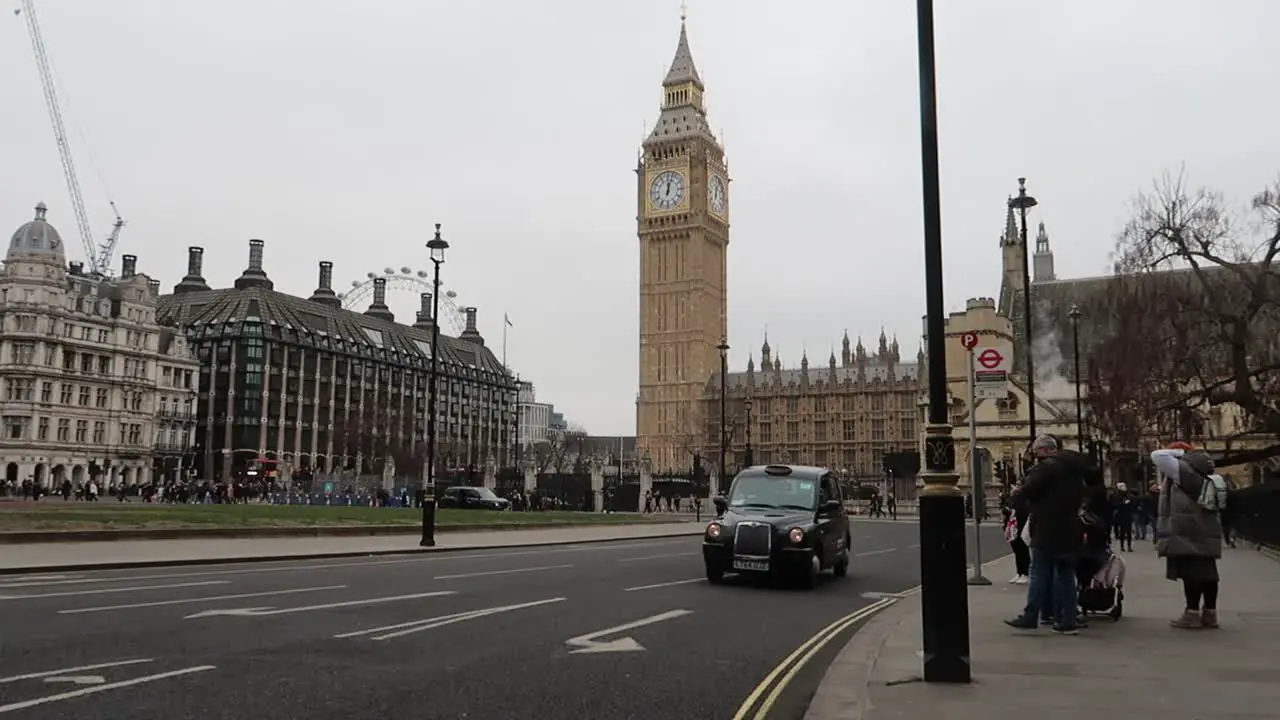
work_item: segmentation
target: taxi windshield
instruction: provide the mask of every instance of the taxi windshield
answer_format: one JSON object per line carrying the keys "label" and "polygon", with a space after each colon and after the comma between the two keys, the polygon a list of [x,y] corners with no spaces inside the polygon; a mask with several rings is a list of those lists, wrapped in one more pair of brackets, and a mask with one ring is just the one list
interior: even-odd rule
{"label": "taxi windshield", "polygon": [[812,510],[816,507],[814,502],[816,480],[764,475],[748,475],[737,478],[732,487],[728,503],[732,507],[754,507],[783,508],[803,510]]}

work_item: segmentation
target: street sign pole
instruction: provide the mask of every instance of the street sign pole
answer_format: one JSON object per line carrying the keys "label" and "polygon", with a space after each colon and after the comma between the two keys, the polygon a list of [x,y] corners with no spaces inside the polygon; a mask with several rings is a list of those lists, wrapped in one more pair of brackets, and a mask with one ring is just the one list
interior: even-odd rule
{"label": "street sign pole", "polygon": [[972,575],[967,579],[970,586],[990,586],[992,582],[982,574],[982,557],[980,533],[980,519],[983,512],[981,505],[985,503],[981,489],[982,480],[980,459],[977,444],[976,421],[976,379],[974,349],[970,348],[967,353],[968,383],[968,440],[970,483],[971,489],[975,555]]}

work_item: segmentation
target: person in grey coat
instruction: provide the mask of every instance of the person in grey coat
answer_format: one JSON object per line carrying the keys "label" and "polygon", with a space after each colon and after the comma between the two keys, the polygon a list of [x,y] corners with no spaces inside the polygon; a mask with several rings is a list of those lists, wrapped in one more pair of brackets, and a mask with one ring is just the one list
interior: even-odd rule
{"label": "person in grey coat", "polygon": [[1218,627],[1217,604],[1220,580],[1216,560],[1222,557],[1222,530],[1218,514],[1202,507],[1198,502],[1203,485],[1214,471],[1213,461],[1207,454],[1184,443],[1177,443],[1167,448],[1154,451],[1151,455],[1152,462],[1162,477],[1158,504],[1157,547],[1159,556],[1166,558],[1168,579],[1182,582],[1186,604],[1184,612],[1169,623],[1172,627],[1186,629]]}

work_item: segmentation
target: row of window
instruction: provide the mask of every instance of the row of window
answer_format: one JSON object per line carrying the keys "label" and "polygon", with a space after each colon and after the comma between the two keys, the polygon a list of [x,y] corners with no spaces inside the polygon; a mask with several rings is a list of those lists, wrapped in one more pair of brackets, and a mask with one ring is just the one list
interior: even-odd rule
{"label": "row of window", "polygon": [[[895,410],[916,410],[918,401],[916,393],[870,393],[838,396],[839,402],[838,407],[841,412],[855,412],[861,410],[876,412]],[[836,398],[825,396],[812,396],[807,398],[791,397],[775,400],[765,398],[753,400],[753,413],[764,417],[784,411],[791,415],[802,413],[820,414],[836,410],[837,403],[833,402]]]}
{"label": "row of window", "polygon": [[[6,329],[22,333],[38,333],[43,323],[47,335],[60,335],[65,338],[110,345],[114,339],[115,328],[104,328],[67,322],[61,322],[61,332],[59,333],[59,319],[51,316],[43,317],[32,314],[15,314],[7,317],[0,315],[0,330]],[[125,328],[125,348],[150,349],[155,335],[151,333]],[[69,309],[75,301],[68,299]],[[77,305],[76,310],[84,311]],[[41,318],[47,322],[41,323]]]}
{"label": "row of window", "polygon": [[[800,442],[804,439],[814,442],[855,442],[868,439],[874,442],[890,440],[913,440],[917,437],[918,417],[913,415],[899,418],[895,424],[892,419],[877,418],[870,421],[870,438],[860,437],[858,433],[859,424],[852,420],[843,420],[837,427],[825,421],[814,421],[811,426],[810,438],[802,438],[802,423],[797,421],[789,421],[785,423],[785,437],[774,437],[773,423],[761,422],[758,427],[758,439],[761,444],[768,444],[774,442]],[[890,438],[888,434],[897,429],[896,437]],[[834,432],[838,426],[839,436]]]}
{"label": "row of window", "polygon": [[[41,416],[33,420],[30,416],[8,415],[3,417],[4,439],[11,441],[21,441],[26,440],[68,442],[83,444],[103,445],[108,443],[107,423],[103,421],[75,420],[73,424],[71,419],[65,418],[53,419],[47,416]],[[141,445],[143,425],[136,423],[123,423],[118,426],[118,437],[113,439],[116,444],[134,446]]]}
{"label": "row of window", "polygon": [[[93,407],[101,409],[116,409],[143,412],[147,399],[146,391],[128,390],[121,390],[123,401],[117,406],[111,402],[112,392],[110,388],[63,382],[58,384],[57,402],[64,405],[75,405],[81,407]],[[31,378],[10,378],[5,381],[5,399],[15,402],[36,402],[36,380]],[[51,381],[41,381],[39,385],[38,403],[53,404],[55,383]]]}

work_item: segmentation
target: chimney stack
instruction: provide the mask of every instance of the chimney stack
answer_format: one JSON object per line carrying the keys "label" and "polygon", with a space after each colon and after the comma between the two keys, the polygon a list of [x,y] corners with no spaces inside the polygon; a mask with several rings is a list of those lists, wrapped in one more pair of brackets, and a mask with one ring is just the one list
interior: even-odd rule
{"label": "chimney stack", "polygon": [[416,318],[413,327],[421,329],[430,330],[433,324],[433,312],[432,301],[433,297],[432,293],[422,293],[420,297],[420,308],[416,315]]}
{"label": "chimney stack", "polygon": [[484,342],[483,338],[478,331],[477,322],[477,308],[473,307],[466,307],[464,311],[466,319],[465,328],[463,331],[458,338],[484,346]]}
{"label": "chimney stack", "polygon": [[122,262],[121,279],[126,280],[133,278],[136,272],[137,255],[125,254],[121,258]]}
{"label": "chimney stack", "polygon": [[174,294],[195,291],[201,291],[210,289],[202,275],[202,257],[204,251],[202,247],[194,246],[188,248],[188,268],[186,276],[174,287]]}
{"label": "chimney stack", "polygon": [[248,266],[242,274],[235,282],[235,289],[244,289],[256,287],[271,290],[274,286],[263,269],[264,241],[252,238],[249,242],[249,257]]}
{"label": "chimney stack", "polygon": [[336,308],[341,307],[341,299],[337,297],[332,288],[332,272],[333,264],[329,261],[320,261],[319,266],[319,273],[318,286],[309,299],[314,302]]}
{"label": "chimney stack", "polygon": [[153,296],[158,296],[160,293],[160,281],[156,279],[148,279],[148,286]]}
{"label": "chimney stack", "polygon": [[368,316],[378,318],[390,322],[394,322],[394,315],[386,303],[386,289],[387,279],[384,277],[377,277],[373,279],[373,299],[369,307],[364,314]]}

